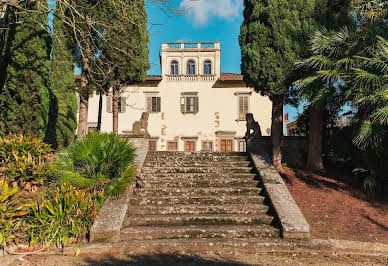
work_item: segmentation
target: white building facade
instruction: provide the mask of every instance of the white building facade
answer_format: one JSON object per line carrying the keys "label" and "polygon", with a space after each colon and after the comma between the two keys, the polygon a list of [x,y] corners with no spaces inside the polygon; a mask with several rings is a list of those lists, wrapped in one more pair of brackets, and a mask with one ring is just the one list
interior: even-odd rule
{"label": "white building facade", "polygon": [[[163,43],[161,53],[161,76],[149,76],[146,81],[138,85],[125,87],[120,97],[119,134],[131,134],[133,122],[140,120],[142,112],[149,112],[148,129],[150,136],[150,150],[175,151],[245,151],[245,142],[243,138],[246,131],[245,113],[253,113],[255,120],[258,121],[264,136],[270,134],[272,104],[268,97],[262,96],[251,88],[247,87],[240,74],[222,73],[220,68],[221,64],[221,54],[220,43],[216,42],[208,43]],[[110,95],[104,95],[102,103],[101,126],[101,132],[111,132],[113,127],[112,108],[112,99]],[[99,96],[95,95],[89,99],[89,128],[95,127],[98,119],[99,101]]]}

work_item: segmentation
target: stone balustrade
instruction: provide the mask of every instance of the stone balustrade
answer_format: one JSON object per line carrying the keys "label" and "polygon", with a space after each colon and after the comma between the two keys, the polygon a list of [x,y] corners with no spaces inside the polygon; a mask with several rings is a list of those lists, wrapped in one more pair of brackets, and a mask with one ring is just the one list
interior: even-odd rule
{"label": "stone balustrade", "polygon": [[216,80],[216,76],[214,75],[166,75],[166,77],[167,81],[172,82],[213,82]]}
{"label": "stone balustrade", "polygon": [[189,43],[163,43],[162,45],[162,49],[166,51],[176,51],[181,50],[179,51],[186,50],[219,50],[220,48],[220,43],[218,42],[191,42]]}

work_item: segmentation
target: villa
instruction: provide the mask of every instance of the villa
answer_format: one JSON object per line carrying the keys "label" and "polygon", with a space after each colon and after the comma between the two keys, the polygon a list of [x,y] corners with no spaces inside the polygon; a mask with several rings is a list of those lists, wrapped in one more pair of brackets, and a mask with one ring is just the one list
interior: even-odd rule
{"label": "villa", "polygon": [[[245,113],[253,113],[254,118],[259,124],[263,135],[270,135],[272,105],[270,99],[255,92],[253,88],[247,87],[241,74],[225,73],[221,72],[221,48],[219,42],[193,43],[163,43],[161,49],[161,76],[148,76],[147,80],[135,86],[127,86],[121,94],[119,101],[119,134],[131,134],[133,122],[140,120],[142,112],[148,112],[149,149],[161,151],[220,151],[224,152],[235,151],[245,151],[245,142],[243,138],[246,131]],[[112,108],[112,97],[107,95],[103,97],[102,105],[101,132],[111,132],[113,127]],[[93,95],[89,100],[89,129],[97,125],[99,105],[99,95]]]}

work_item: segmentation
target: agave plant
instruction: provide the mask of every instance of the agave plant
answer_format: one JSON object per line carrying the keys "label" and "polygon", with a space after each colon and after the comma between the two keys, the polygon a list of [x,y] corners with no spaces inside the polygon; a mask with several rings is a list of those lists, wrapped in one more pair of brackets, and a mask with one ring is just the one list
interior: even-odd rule
{"label": "agave plant", "polygon": [[103,193],[97,191],[91,192],[84,190],[77,189],[66,183],[60,184],[60,186],[46,190],[41,196],[39,201],[35,205],[31,206],[31,217],[28,222],[29,223],[28,238],[31,244],[43,244],[47,245],[53,243],[58,247],[62,247],[67,244],[75,242],[86,237],[98,213],[103,201]]}
{"label": "agave plant", "polygon": [[106,196],[116,196],[122,193],[134,177],[135,169],[132,165],[134,158],[134,148],[130,145],[126,139],[122,139],[118,136],[114,134],[91,132],[90,134],[75,142],[64,150],[60,152],[59,157],[53,165],[61,181],[69,183],[78,188],[97,190],[106,189]]}
{"label": "agave plant", "polygon": [[0,244],[4,249],[11,242],[16,242],[18,239],[18,235],[20,235],[25,228],[25,216],[29,214],[29,208],[31,204],[24,203],[20,200],[17,186],[10,187],[8,182],[3,179],[0,179]]}

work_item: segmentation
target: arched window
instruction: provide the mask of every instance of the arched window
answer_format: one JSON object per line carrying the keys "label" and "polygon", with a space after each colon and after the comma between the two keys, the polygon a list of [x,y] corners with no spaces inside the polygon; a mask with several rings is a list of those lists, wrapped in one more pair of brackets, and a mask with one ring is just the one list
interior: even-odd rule
{"label": "arched window", "polygon": [[204,63],[204,75],[211,75],[212,73],[212,64],[210,60],[206,60]]}
{"label": "arched window", "polygon": [[171,62],[171,69],[170,74],[173,75],[179,75],[178,65],[179,67],[179,65],[177,61],[175,60]]}
{"label": "arched window", "polygon": [[193,75],[197,74],[195,72],[195,64],[194,60],[189,60],[187,63],[187,75]]}

